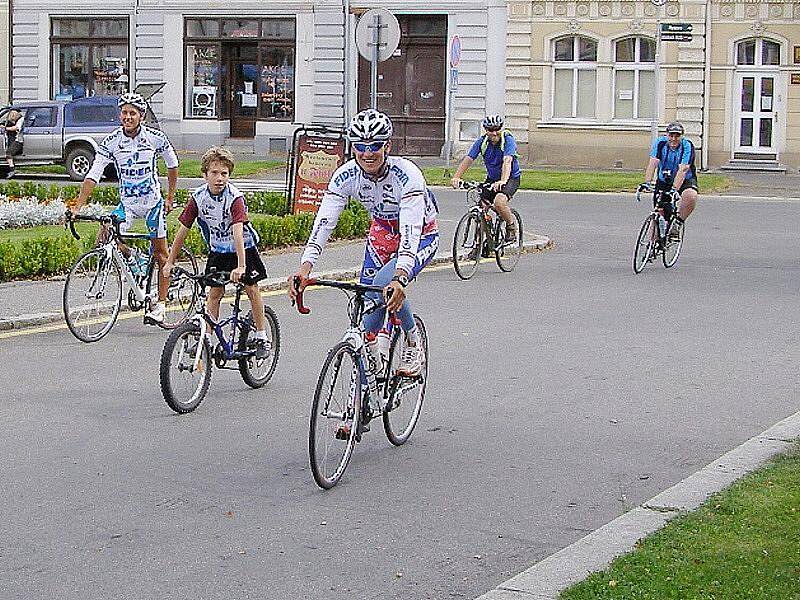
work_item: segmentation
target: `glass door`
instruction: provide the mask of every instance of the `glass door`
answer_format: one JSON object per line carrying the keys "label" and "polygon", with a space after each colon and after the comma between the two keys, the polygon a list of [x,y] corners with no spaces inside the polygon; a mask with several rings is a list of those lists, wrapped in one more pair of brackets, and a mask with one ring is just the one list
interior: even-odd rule
{"label": "glass door", "polygon": [[255,134],[255,123],[257,118],[259,102],[259,69],[256,45],[235,45],[230,48],[229,56],[230,100],[231,137],[253,138]]}
{"label": "glass door", "polygon": [[776,110],[775,85],[776,78],[775,74],[741,73],[737,75],[740,98],[738,107],[737,130],[735,139],[737,151],[755,153],[776,153],[775,131],[778,115]]}

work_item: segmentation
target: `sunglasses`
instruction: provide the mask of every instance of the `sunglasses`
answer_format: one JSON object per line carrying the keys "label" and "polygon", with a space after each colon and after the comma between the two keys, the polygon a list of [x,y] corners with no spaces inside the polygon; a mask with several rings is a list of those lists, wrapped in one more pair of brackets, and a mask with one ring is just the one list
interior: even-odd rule
{"label": "sunglasses", "polygon": [[384,141],[376,141],[369,143],[359,142],[355,142],[352,144],[355,150],[362,153],[368,150],[374,153],[379,151],[385,146],[386,142]]}
{"label": "sunglasses", "polygon": [[669,132],[668,135],[669,136],[671,137],[674,136],[680,137],[683,134],[679,132]]}
{"label": "sunglasses", "polygon": [[499,132],[501,129],[501,127],[487,127],[484,129],[488,132]]}

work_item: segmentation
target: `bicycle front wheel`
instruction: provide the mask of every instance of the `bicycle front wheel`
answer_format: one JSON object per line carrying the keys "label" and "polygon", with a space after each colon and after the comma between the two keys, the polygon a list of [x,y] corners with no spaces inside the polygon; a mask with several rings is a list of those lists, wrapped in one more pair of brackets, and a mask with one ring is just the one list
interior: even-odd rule
{"label": "bicycle front wheel", "polygon": [[644,221],[637,237],[636,244],[633,256],[633,269],[636,274],[641,273],[649,260],[651,260],[654,250],[654,238],[656,234],[657,225],[655,215],[651,213]]}
{"label": "bicycle front wheel", "polygon": [[[185,276],[177,276],[173,274],[170,279],[165,302],[166,308],[164,320],[157,324],[164,329],[170,330],[175,328],[186,320],[194,308],[198,293],[198,286],[196,282]],[[197,261],[193,254],[184,246],[181,250],[176,263],[194,275],[198,274],[198,268]],[[150,261],[147,288],[147,294],[157,293],[158,289],[159,267],[153,256]]]}
{"label": "bicycle front wheel", "polygon": [[519,261],[522,252],[523,242],[523,226],[520,214],[516,210],[511,209],[512,214],[516,223],[517,233],[516,238],[512,240],[506,240],[507,230],[508,225],[502,218],[498,218],[498,225],[495,231],[495,257],[499,268],[505,272],[511,272],[516,266]]}
{"label": "bicycle front wheel", "polygon": [[399,327],[394,327],[389,356],[390,373],[387,406],[383,413],[383,423],[385,432],[389,441],[396,446],[404,444],[410,437],[419,420],[422,408],[427,383],[429,358],[427,333],[423,321],[418,315],[413,315],[420,338],[420,342],[423,346],[425,359],[421,374],[415,378],[403,377],[395,374],[399,366],[401,354],[406,342],[405,335]]}
{"label": "bicycle front wheel", "polygon": [[66,323],[72,334],[81,341],[89,343],[102,339],[112,328],[118,316],[121,307],[123,286],[121,272],[118,264],[104,249],[99,248],[87,252],[76,261],[66,279],[63,294],[62,305]]}
{"label": "bicycle front wheel", "polygon": [[676,264],[681,251],[684,239],[685,224],[674,219],[672,226],[678,234],[674,237],[668,233],[665,240],[665,247],[662,256],[663,263],[666,268],[670,268]]}
{"label": "bicycle front wheel", "polygon": [[[242,379],[246,384],[255,389],[262,387],[270,380],[276,368],[280,350],[280,328],[276,313],[269,307],[265,305],[264,309],[266,336],[266,346],[268,353],[267,358],[259,359],[254,355],[238,360],[238,366]],[[239,351],[253,350],[255,341],[254,335],[256,330],[252,315],[248,315],[244,321],[239,341]]]}
{"label": "bicycle front wheel", "polygon": [[456,228],[452,252],[454,268],[460,279],[469,280],[475,273],[480,262],[483,233],[480,213],[471,211],[462,216]]}
{"label": "bicycle front wheel", "polygon": [[357,352],[348,342],[340,342],[330,350],[322,368],[317,384],[310,417],[309,446],[310,465],[315,482],[323,489],[329,489],[336,485],[341,478],[351,458],[357,436],[361,410],[361,386]]}
{"label": "bicycle front wheel", "polygon": [[182,414],[195,410],[204,398],[210,383],[212,364],[210,358],[211,351],[209,342],[196,322],[186,322],[174,329],[168,337],[162,352],[160,362],[160,387],[165,401],[170,408],[177,413]]}

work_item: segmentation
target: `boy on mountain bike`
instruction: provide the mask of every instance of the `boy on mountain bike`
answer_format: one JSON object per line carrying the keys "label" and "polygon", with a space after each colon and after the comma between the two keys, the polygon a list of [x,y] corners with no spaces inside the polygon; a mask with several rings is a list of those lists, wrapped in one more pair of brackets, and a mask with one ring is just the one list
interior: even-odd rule
{"label": "boy on mountain bike", "polygon": [[360,280],[362,284],[383,286],[386,306],[365,316],[364,325],[367,332],[367,350],[377,365],[382,361],[377,345],[376,337],[384,323],[386,310],[397,313],[407,340],[397,373],[411,377],[422,373],[425,357],[417,327],[407,299],[407,287],[435,255],[439,241],[436,202],[419,168],[410,160],[390,155],[393,127],[388,115],[373,109],[368,109],[356,114],[347,131],[356,157],[334,171],[320,206],[297,273],[289,278],[289,294],[293,301],[296,297],[295,282],[304,282],[310,274],[349,199],[357,199],[370,214],[371,220]]}
{"label": "boy on mountain bike", "polygon": [[[121,126],[105,138],[99,146],[92,166],[82,184],[78,197],[70,209],[75,215],[88,199],[107,166],[114,164],[118,176],[120,203],[112,213],[120,222],[120,232],[124,233],[129,230],[135,218],[145,218],[157,262],[161,267],[166,260],[168,252],[166,224],[166,214],[171,212],[178,178],[178,158],[167,136],[160,131],[143,125],[148,105],[142,95],[135,93],[124,93],[118,100]],[[158,279],[158,301],[144,317],[144,323],[156,325],[164,321],[166,299],[170,280]],[[166,199],[162,198],[156,163],[158,155],[163,156],[167,169],[168,188]],[[130,250],[120,243],[120,250],[126,257],[130,257]]]}
{"label": "boy on mountain bike", "polygon": [[509,202],[520,186],[521,172],[516,150],[517,148],[514,136],[504,129],[504,118],[499,115],[485,116],[482,122],[485,134],[477,138],[459,165],[451,181],[453,188],[458,189],[462,181],[463,175],[478,156],[482,155],[487,174],[486,183],[491,185],[481,192],[482,199],[494,207],[499,215],[506,223],[506,242],[515,242],[518,235],[516,221],[510,209]]}
{"label": "boy on mountain bike", "polygon": [[[230,271],[231,281],[245,284],[244,289],[250,301],[256,331],[255,336],[256,359],[263,360],[269,356],[263,300],[256,282],[266,277],[266,270],[257,248],[259,237],[249,222],[244,195],[228,181],[234,167],[233,155],[228,150],[212,147],[201,158],[201,171],[207,183],[195,190],[179,218],[180,224],[168,258],[162,270],[163,279],[168,280],[191,227],[196,220],[210,252],[204,272],[219,271]],[[216,321],[219,317],[220,302],[224,293],[224,285],[212,285],[207,302],[207,311]]]}

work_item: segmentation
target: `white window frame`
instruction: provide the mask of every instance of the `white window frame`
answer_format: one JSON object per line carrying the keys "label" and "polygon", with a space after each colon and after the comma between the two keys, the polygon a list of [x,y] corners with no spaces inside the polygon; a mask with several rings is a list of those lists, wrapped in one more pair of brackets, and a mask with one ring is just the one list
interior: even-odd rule
{"label": "white window frame", "polygon": [[[612,100],[611,104],[612,112],[612,120],[630,121],[632,119],[635,121],[645,121],[650,122],[653,116],[643,117],[639,117],[640,73],[643,71],[648,71],[653,73],[654,78],[656,77],[655,68],[655,62],[641,62],[641,44],[643,40],[649,41],[655,44],[655,40],[647,36],[638,35],[636,36],[627,36],[612,40],[612,51],[614,55],[614,66],[612,70]],[[620,71],[634,71],[633,104],[633,117],[618,117],[616,114],[617,74]],[[617,60],[616,52],[617,44],[628,39],[635,39],[634,62],[621,62]]]}
{"label": "white window frame", "polygon": [[[734,45],[734,64],[738,67],[744,69],[748,68],[767,67],[778,68],[784,63],[785,56],[784,49],[784,44],[777,40],[764,37],[756,37],[752,36],[743,39],[737,40]],[[745,63],[738,63],[738,49],[741,44],[752,41],[755,42],[755,51],[754,64],[750,65]],[[779,50],[779,63],[767,65],[763,64],[763,47],[765,42],[769,42],[778,46]]]}
{"label": "white window frame", "polygon": [[[595,71],[595,108],[597,104],[597,82],[598,64],[597,55],[599,51],[599,40],[586,35],[572,34],[574,35],[559,36],[551,41],[550,55],[552,62],[551,78],[552,83],[551,90],[551,119],[555,120],[564,119],[595,122],[597,118],[596,109],[594,117],[577,116],[578,92],[578,74],[580,70]],[[572,88],[571,116],[556,116],[556,105],[555,101],[556,87],[556,72],[560,70],[569,70],[573,71]],[[557,42],[568,38],[573,38],[573,61],[557,61],[555,57],[555,50]],[[595,43],[596,51],[595,61],[579,61],[579,41],[582,37]]]}

